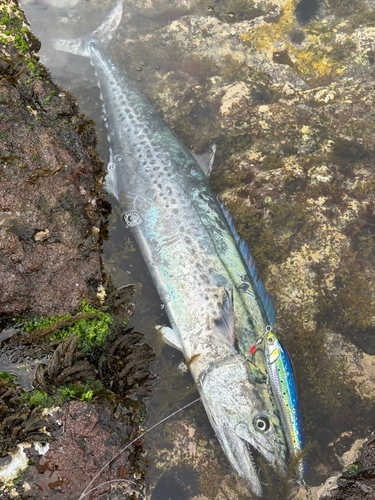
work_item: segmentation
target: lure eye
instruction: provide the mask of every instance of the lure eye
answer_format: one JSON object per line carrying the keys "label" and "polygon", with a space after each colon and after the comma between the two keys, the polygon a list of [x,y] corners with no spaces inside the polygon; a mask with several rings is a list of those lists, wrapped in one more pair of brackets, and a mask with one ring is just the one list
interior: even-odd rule
{"label": "lure eye", "polygon": [[270,427],[270,423],[268,418],[264,416],[260,416],[262,417],[257,417],[255,421],[255,427],[261,432],[266,432]]}
{"label": "lure eye", "polygon": [[270,336],[267,340],[267,342],[269,345],[273,345],[274,341],[275,340],[271,337]]}

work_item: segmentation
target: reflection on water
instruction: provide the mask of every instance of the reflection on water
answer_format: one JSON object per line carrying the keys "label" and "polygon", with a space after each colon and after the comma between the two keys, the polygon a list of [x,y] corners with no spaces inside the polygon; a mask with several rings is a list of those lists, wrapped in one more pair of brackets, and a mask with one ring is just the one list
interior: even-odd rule
{"label": "reflection on water", "polygon": [[[365,122],[361,108],[355,112],[333,107],[343,92],[346,104],[367,99],[363,89],[349,98],[352,88],[344,82],[343,91],[332,83],[345,70],[342,61],[351,60],[354,48],[363,43],[360,67],[363,73],[371,71],[371,53],[362,38],[350,38],[347,22],[335,16],[347,15],[336,1],[329,12],[323,3],[279,1],[257,3],[242,1],[208,2],[183,0],[172,2],[125,0],[123,19],[110,48],[111,55],[125,69],[185,144],[199,152],[215,140],[218,150],[212,178],[215,190],[225,192],[239,231],[249,241],[259,266],[279,300],[278,327],[296,363],[302,409],[307,427],[308,442],[312,442],[306,483],[319,484],[346,464],[338,459],[351,444],[347,436],[364,437],[374,424],[370,398],[363,404],[354,388],[357,373],[349,368],[348,359],[357,367],[361,356],[370,367],[373,360],[348,346],[338,333],[356,332],[356,344],[367,347],[369,355],[374,353],[371,301],[374,295],[367,270],[373,256],[374,220],[367,186],[375,183],[366,169],[373,159],[373,118]],[[153,369],[158,375],[148,407],[147,428],[196,397],[197,393],[190,375],[184,371],[181,354],[163,344],[154,327],[169,322],[131,235],[114,209],[110,218],[109,238],[104,245],[104,270],[117,286],[135,284],[135,311],[130,325],[143,332],[158,356]],[[157,486],[175,489],[188,497],[200,493],[212,498],[249,498],[249,492],[234,479],[201,405],[197,403],[146,437],[151,463],[147,479],[153,487],[165,471],[172,471]],[[70,38],[92,30],[110,9],[114,2],[74,0],[25,0],[23,6],[34,31],[42,42],[41,58],[57,83],[77,96],[81,111],[95,120],[99,139],[98,150],[103,161],[108,161],[107,133],[95,76],[87,60],[51,49],[51,37]],[[283,495],[274,477],[267,477],[270,487],[269,498],[286,498],[288,487],[284,484]],[[359,385],[362,391],[372,392],[365,378]],[[193,466],[199,478],[185,479]],[[327,357],[327,352],[335,353],[334,361]],[[329,329],[328,341],[323,334]]]}

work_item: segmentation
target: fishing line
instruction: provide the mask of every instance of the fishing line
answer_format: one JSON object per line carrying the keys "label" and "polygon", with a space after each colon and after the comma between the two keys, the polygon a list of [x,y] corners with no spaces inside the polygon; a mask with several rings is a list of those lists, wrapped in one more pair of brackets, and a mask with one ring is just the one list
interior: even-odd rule
{"label": "fishing line", "polygon": [[203,399],[199,397],[171,414],[155,424],[141,434],[122,449],[111,459],[103,466],[86,487],[81,495],[78,500],[82,500],[82,499],[93,491],[106,484],[110,482],[122,481],[126,481],[131,482],[131,481],[121,479],[108,481],[101,483],[97,486],[87,491],[88,489],[103,471],[106,467],[122,453],[138,440],[148,433],[156,427],[185,409],[197,402]]}

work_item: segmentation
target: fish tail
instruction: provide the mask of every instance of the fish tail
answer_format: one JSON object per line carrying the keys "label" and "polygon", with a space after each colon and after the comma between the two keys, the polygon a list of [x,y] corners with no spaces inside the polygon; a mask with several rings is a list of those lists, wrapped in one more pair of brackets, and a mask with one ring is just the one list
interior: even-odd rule
{"label": "fish tail", "polygon": [[53,47],[57,50],[68,52],[77,55],[88,57],[90,56],[89,46],[93,43],[99,44],[105,48],[111,40],[121,20],[122,12],[122,0],[119,0],[116,5],[106,16],[102,22],[94,31],[73,39],[54,39],[52,43]]}

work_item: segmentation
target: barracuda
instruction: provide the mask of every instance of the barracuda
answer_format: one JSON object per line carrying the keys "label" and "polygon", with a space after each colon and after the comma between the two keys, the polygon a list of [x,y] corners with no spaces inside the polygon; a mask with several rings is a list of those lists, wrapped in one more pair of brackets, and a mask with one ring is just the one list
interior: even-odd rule
{"label": "barracuda", "polygon": [[123,213],[125,224],[133,233],[168,315],[172,328],[162,327],[165,342],[184,352],[197,385],[210,422],[231,465],[257,495],[262,496],[262,491],[253,454],[258,453],[271,465],[285,472],[288,456],[288,448],[275,398],[269,383],[264,353],[259,349],[247,360],[248,349],[264,334],[266,326],[274,321],[274,308],[255,272],[248,248],[233,230],[230,215],[218,202],[211,188],[208,178],[213,161],[214,147],[200,157],[193,155],[180,141],[126,74],[108,55],[105,50],[121,19],[123,5],[120,1],[95,31],[75,39],[54,41],[54,48],[89,58],[97,76],[106,117],[110,150],[106,187],[120,203],[126,200],[126,208]]}

